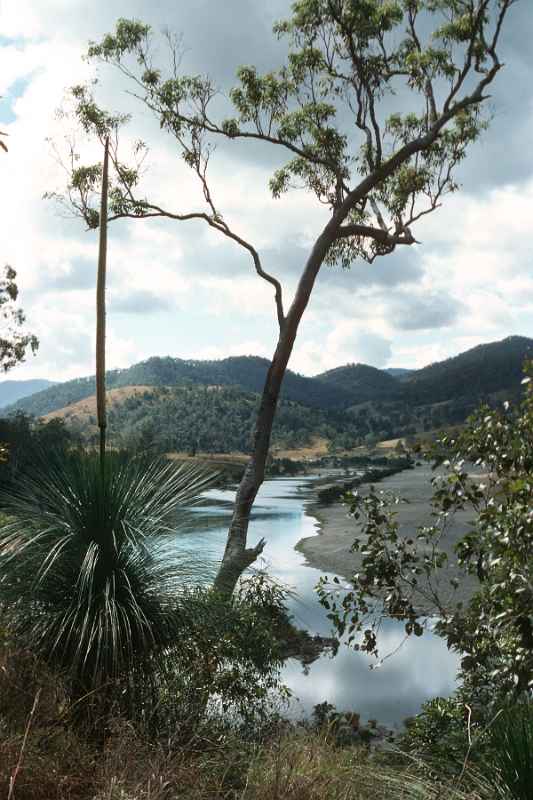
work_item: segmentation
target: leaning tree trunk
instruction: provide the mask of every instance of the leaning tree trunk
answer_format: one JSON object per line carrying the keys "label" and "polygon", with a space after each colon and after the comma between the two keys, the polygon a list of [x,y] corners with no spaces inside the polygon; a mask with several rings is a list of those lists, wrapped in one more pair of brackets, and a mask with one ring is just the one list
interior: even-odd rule
{"label": "leaning tree trunk", "polygon": [[246,547],[248,526],[251,512],[257,493],[264,479],[266,462],[270,445],[271,433],[281,387],[302,316],[307,306],[315,281],[328,249],[334,237],[332,231],[333,226],[331,222],[316,242],[306,264],[293,301],[281,328],[277,346],[267,374],[255,426],[253,450],[237,491],[233,513],[224,554],[214,585],[215,590],[225,596],[231,595],[243,571],[253,563],[263,550],[265,543],[263,539],[251,549]]}
{"label": "leaning tree trunk", "polygon": [[[250,515],[258,490],[263,482],[273,423],[282,382],[294,344],[300,322],[308,303],[317,276],[328,250],[339,235],[340,227],[351,210],[379,184],[390,176],[416,153],[426,150],[438,137],[441,130],[458,111],[457,105],[439,118],[428,133],[406,144],[350,192],[335,212],[315,243],[306,264],[290,308],[281,326],[277,346],[266,379],[255,427],[253,451],[236,494],[235,504],[224,555],[214,583],[214,589],[223,595],[231,595],[243,571],[254,562],[264,548],[265,543],[262,539],[254,548],[246,548],[247,533]],[[383,231],[382,236],[388,237],[388,231]],[[477,92],[482,100],[479,86]],[[408,244],[414,241],[411,237]]]}

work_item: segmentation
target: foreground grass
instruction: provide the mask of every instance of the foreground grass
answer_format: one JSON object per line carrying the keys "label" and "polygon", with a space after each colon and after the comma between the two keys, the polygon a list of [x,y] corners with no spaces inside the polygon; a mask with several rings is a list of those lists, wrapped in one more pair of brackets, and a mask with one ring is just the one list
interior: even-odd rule
{"label": "foreground grass", "polygon": [[488,798],[490,794],[464,793],[448,785],[429,784],[414,773],[412,768],[386,768],[379,756],[362,748],[337,746],[328,729],[310,729],[281,723],[253,732],[237,732],[215,720],[201,726],[168,732],[163,736],[146,736],[125,719],[105,717],[91,727],[80,722],[57,677],[49,672],[28,653],[13,652],[5,646],[0,649],[0,797],[12,800],[203,800],[405,800]]}

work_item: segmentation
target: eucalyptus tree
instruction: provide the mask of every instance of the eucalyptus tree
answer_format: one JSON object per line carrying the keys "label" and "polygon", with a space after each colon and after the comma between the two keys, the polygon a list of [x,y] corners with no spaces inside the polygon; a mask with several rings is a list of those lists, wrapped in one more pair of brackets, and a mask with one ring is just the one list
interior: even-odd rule
{"label": "eucalyptus tree", "polygon": [[[19,292],[16,280],[17,272],[7,264],[3,271],[3,275],[0,280],[0,367],[5,373],[19,363],[23,361],[28,350],[35,354],[39,345],[38,339],[35,335],[24,332],[25,315],[22,309],[15,307]],[[0,146],[7,154],[8,148],[4,141],[0,138]],[[0,137],[9,135],[5,132],[0,130]]]}
{"label": "eucalyptus tree", "polygon": [[[261,75],[252,65],[239,68],[237,85],[230,91],[231,114],[220,114],[220,95],[211,77],[181,75],[179,53],[172,35],[166,36],[170,56],[166,67],[152,58],[154,34],[146,23],[119,19],[114,31],[89,47],[88,58],[112,64],[128,79],[130,92],[157,117],[161,128],[172,137],[203,190],[203,206],[180,213],[143,194],[141,165],[147,146],[139,141],[127,158],[119,147],[119,132],[130,116],[113,114],[98,105],[91,85],[73,87],[75,113],[85,132],[102,140],[111,134],[112,182],[108,220],[162,218],[175,222],[202,222],[246,251],[255,273],[272,287],[279,335],[265,383],[255,428],[253,450],[236,497],[225,553],[216,582],[219,591],[230,593],[243,570],[263,551],[264,541],[248,548],[247,533],[251,509],[262,481],[280,389],[300,323],[323,264],[351,265],[356,259],[370,263],[416,241],[412,228],[422,217],[438,209],[445,195],[456,190],[455,169],[486,125],[485,107],[490,86],[502,67],[498,52],[503,25],[514,0],[295,0],[290,18],[275,25],[274,34],[288,41],[286,62],[278,69]],[[274,200],[295,187],[303,188],[329,211],[327,222],[318,230],[301,269],[299,282],[291,304],[286,303],[281,279],[265,270],[258,249],[223,212],[210,183],[209,164],[217,138],[238,144],[250,140],[279,150],[284,160],[269,182]],[[81,165],[73,150],[71,175],[65,194],[53,196],[72,205],[91,228],[99,225],[95,201],[102,166],[98,164]],[[390,112],[396,94],[401,96],[401,110]]]}
{"label": "eucalyptus tree", "polygon": [[0,369],[6,372],[25,360],[26,354],[30,351],[35,354],[39,345],[38,337],[28,332],[24,329],[26,318],[23,310],[17,306],[17,302],[19,291],[17,283],[17,272],[7,264],[0,276]]}

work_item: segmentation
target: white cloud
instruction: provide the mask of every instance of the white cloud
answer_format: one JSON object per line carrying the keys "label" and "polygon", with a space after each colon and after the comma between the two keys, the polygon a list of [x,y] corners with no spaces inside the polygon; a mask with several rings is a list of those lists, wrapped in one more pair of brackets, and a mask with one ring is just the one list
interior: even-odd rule
{"label": "white cloud", "polygon": [[381,335],[367,330],[357,322],[349,320],[342,320],[335,325],[322,342],[310,341],[300,341],[296,348],[290,365],[292,369],[308,374],[314,375],[347,363],[364,363],[383,368],[388,362],[391,355],[391,341]]}
{"label": "white cloud", "polygon": [[[533,215],[533,180],[447,198],[443,209],[421,221],[414,233],[424,244],[371,266],[357,265],[346,275],[323,272],[303,322],[290,367],[311,374],[348,362],[364,361],[379,366],[417,366],[451,355],[471,345],[517,333],[533,336]],[[142,1],[92,4],[90,16],[80,0],[0,0],[2,35],[15,40],[0,49],[0,128],[9,132],[9,154],[0,153],[3,189],[0,195],[0,214],[4,233],[0,259],[16,267],[29,327],[41,337],[41,353],[17,369],[12,377],[36,375],[58,379],[93,372],[94,301],[93,284],[97,239],[78,222],[61,218],[52,204],[42,201],[42,192],[62,186],[66,177],[52,157],[46,136],[61,140],[66,128],[54,115],[66,87],[87,78],[93,72],[81,58],[87,39],[100,36],[118,15],[148,15],[157,28],[165,21],[196,35],[207,18],[208,5],[196,12],[182,8],[163,18],[160,6],[145,7]],[[216,357],[247,352],[269,357],[276,341],[276,320],[271,287],[256,277],[246,254],[201,224],[147,221],[118,223],[110,229],[109,294],[120,313],[111,314],[109,360],[114,365],[169,352],[182,357]],[[212,155],[213,195],[227,221],[265,253],[265,264],[286,281],[286,305],[290,300],[304,259],[327,214],[301,191],[273,203],[266,187],[276,157],[256,157],[255,150],[232,143]],[[158,127],[144,111],[131,124],[124,144],[140,135],[153,142],[146,179],[147,192],[175,211],[202,208],[202,192],[168,137],[156,138]],[[104,93],[111,104],[119,99],[119,84],[105,70]],[[522,154],[524,175],[532,172],[528,135]],[[223,43],[213,25],[213,50]],[[142,315],[143,296],[152,313]],[[198,51],[197,61],[212,56]],[[19,96],[8,96],[14,85]],[[2,123],[2,108],[10,111]],[[525,115],[519,125],[528,127]]]}
{"label": "white cloud", "polygon": [[273,354],[264,341],[251,339],[243,340],[233,345],[223,347],[215,345],[201,348],[189,353],[184,353],[182,357],[187,358],[192,358],[204,360],[216,360],[232,356],[250,355],[268,358]]}

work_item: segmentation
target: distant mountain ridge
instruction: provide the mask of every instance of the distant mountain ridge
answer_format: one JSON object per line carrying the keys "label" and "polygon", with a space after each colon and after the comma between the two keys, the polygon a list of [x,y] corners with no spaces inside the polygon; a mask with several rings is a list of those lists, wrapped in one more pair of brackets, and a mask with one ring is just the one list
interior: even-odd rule
{"label": "distant mountain ridge", "polygon": [[[106,372],[106,383],[108,389],[139,385],[160,386],[171,386],[191,384],[204,385],[237,386],[245,391],[257,393],[262,390],[269,363],[267,359],[253,356],[242,356],[216,360],[186,360],[168,357],[154,357],[125,369],[114,370]],[[95,376],[90,376],[69,381],[37,393],[14,404],[7,411],[20,410],[36,416],[42,416],[95,394]],[[341,408],[349,405],[352,396],[338,387],[303,376],[288,370],[284,380],[283,397],[317,408]]]}
{"label": "distant mountain ridge", "polygon": [[[306,377],[288,370],[284,380],[282,395],[284,399],[327,411],[342,411],[362,403],[384,403],[393,406],[428,406],[466,398],[468,407],[489,395],[502,391],[515,393],[519,390],[523,361],[528,355],[533,358],[533,339],[512,335],[501,341],[480,345],[456,356],[414,371],[401,370],[389,371],[361,364],[351,364],[333,369],[313,377]],[[213,386],[236,387],[245,392],[260,393],[269,365],[268,359],[252,356],[244,356],[213,360],[186,360],[168,357],[154,357],[125,369],[107,372],[107,385],[109,389],[131,386]],[[19,410],[38,416],[44,416],[95,394],[95,380],[92,376],[57,384],[19,400],[4,410],[9,411]]]}
{"label": "distant mountain ridge", "polygon": [[10,405],[21,399],[46,389],[56,384],[56,382],[44,379],[12,380],[9,379],[4,381],[0,381],[0,408]]}
{"label": "distant mountain ridge", "polygon": [[412,402],[421,403],[436,403],[467,395],[481,397],[519,385],[523,376],[522,372],[524,360],[528,357],[533,359],[533,339],[519,336],[510,336],[502,340],[477,346],[449,359],[429,365],[412,373],[404,383],[407,395]]}
{"label": "distant mountain ridge", "polygon": [[336,387],[350,396],[352,402],[360,402],[395,399],[399,398],[402,392],[402,386],[399,380],[391,375],[386,371],[362,364],[349,364],[317,375],[314,379],[322,383]]}

